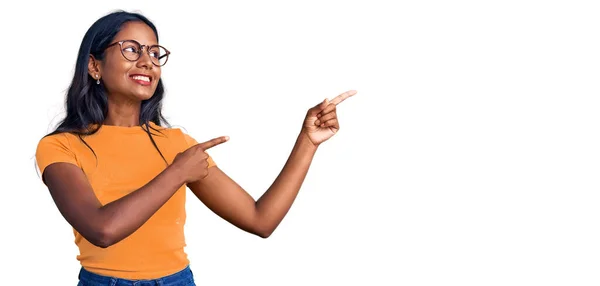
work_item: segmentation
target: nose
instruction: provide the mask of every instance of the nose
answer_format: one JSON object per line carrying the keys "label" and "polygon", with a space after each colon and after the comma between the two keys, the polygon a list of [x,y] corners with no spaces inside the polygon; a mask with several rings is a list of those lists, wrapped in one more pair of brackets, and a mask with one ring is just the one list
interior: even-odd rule
{"label": "nose", "polygon": [[148,51],[148,47],[146,46],[142,46],[140,49],[140,56],[136,64],[138,67],[142,68],[152,69],[153,67],[153,65]]}

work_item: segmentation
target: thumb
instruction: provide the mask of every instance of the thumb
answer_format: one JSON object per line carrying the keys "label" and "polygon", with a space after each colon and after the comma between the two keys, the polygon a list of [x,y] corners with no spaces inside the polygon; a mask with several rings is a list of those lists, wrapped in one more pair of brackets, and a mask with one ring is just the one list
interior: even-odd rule
{"label": "thumb", "polygon": [[329,101],[326,97],[323,101],[316,105],[312,108],[310,110],[310,114],[314,116],[315,116],[329,105]]}

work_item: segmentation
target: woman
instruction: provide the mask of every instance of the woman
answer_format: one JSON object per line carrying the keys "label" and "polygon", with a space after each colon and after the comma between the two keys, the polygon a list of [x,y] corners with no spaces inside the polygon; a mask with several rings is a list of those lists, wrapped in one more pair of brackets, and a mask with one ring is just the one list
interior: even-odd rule
{"label": "woman", "polygon": [[75,241],[80,251],[77,258],[82,266],[79,277],[79,285],[132,285],[135,281],[160,285],[195,285],[184,248],[185,244],[184,234],[186,185],[207,206],[216,214],[244,231],[266,238],[272,233],[290,208],[301,186],[318,146],[336,133],[339,128],[335,106],[357,92],[351,91],[343,93],[330,101],[326,100],[309,109],[299,135],[289,158],[281,172],[268,190],[256,201],[237,184],[218,168],[206,150],[227,141],[227,136],[200,143],[178,129],[162,127],[161,103],[164,90],[161,79],[161,67],[167,62],[170,52],[159,44],[157,31],[154,25],[142,15],[120,11],[104,16],[94,23],[84,36],[78,55],[74,77],[67,94],[66,108],[68,113],[55,131],[42,138],[37,147],[36,158],[43,180],[61,213],[74,229]]}

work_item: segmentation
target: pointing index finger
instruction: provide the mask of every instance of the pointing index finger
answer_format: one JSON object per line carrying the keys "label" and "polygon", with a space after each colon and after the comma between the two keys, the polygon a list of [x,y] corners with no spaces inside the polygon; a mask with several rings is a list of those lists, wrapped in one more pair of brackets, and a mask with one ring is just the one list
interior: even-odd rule
{"label": "pointing index finger", "polygon": [[229,140],[229,137],[227,136],[221,136],[202,143],[197,144],[196,146],[198,146],[204,150],[206,150],[211,148],[215,146],[223,143]]}
{"label": "pointing index finger", "polygon": [[352,90],[345,92],[337,96],[329,102],[331,104],[337,105],[346,99],[356,94],[358,92],[355,90]]}

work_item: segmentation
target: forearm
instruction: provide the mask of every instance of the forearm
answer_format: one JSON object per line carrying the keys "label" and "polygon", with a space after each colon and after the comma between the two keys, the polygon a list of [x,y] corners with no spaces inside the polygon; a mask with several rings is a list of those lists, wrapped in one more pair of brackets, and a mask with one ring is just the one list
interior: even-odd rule
{"label": "forearm", "polygon": [[317,148],[307,137],[304,133],[301,133],[298,138],[287,161],[279,175],[270,187],[256,203],[256,208],[258,219],[258,228],[264,237],[270,235],[282,220],[289,210],[299,191],[308,171]]}
{"label": "forearm", "polygon": [[120,241],[133,233],[147,221],[158,209],[165,204],[184,183],[178,171],[172,167],[168,167],[148,183],[139,189],[100,208],[98,213],[101,223],[101,239],[100,239],[102,247],[107,247]]}

